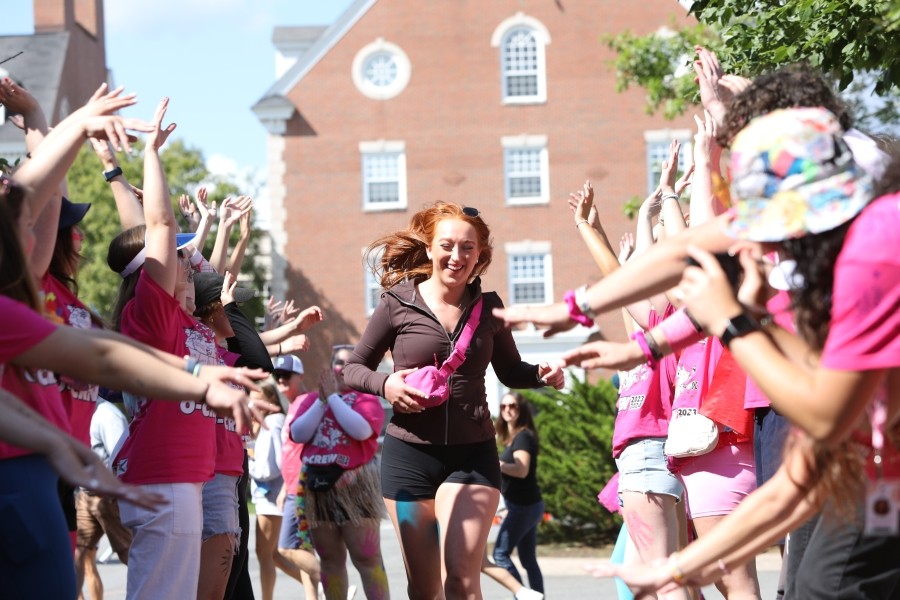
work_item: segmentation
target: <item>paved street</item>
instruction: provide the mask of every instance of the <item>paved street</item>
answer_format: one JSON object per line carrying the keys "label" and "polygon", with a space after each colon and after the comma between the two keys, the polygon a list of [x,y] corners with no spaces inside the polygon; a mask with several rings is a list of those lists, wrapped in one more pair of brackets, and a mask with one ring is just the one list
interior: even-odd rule
{"label": "paved street", "polygon": [[[585,575],[584,565],[597,559],[561,558],[549,558],[541,557],[540,561],[545,580],[546,594],[550,600],[615,599],[616,593],[612,580],[598,580]],[[386,521],[382,527],[382,547],[393,599],[402,599],[406,597],[406,579],[398,544],[390,524]],[[121,600],[125,598],[126,567],[116,562],[99,566],[104,583],[106,600]],[[770,552],[758,558],[758,566],[763,600],[774,599],[780,563],[777,553]],[[275,591],[275,600],[302,600],[300,584],[279,571]],[[483,575],[483,591],[485,600],[509,600],[513,595]],[[258,564],[252,549],[254,545],[254,536],[251,530],[251,543],[250,570],[257,598],[261,598],[258,589]],[[358,576],[350,564],[349,569],[351,583],[360,587],[356,600],[364,599]],[[710,600],[723,598],[714,588],[704,589],[705,597]],[[104,539],[101,543],[101,552],[107,547]]]}

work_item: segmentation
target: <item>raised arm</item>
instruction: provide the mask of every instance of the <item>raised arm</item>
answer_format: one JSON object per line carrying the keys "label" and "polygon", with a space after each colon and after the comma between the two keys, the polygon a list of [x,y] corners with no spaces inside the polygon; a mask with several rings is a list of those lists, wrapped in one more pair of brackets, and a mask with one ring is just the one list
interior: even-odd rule
{"label": "raised arm", "polygon": [[316,324],[324,319],[324,315],[321,309],[317,306],[311,306],[301,312],[296,316],[286,323],[274,329],[261,333],[260,337],[266,345],[277,344],[284,341],[293,336],[303,333]]}
{"label": "raised arm", "polygon": [[47,134],[49,130],[45,114],[37,101],[31,93],[20,86],[8,77],[3,77],[0,81],[0,100],[10,117],[10,121],[25,132],[26,151],[29,153],[35,150]]}
{"label": "raised arm", "polygon": [[213,220],[216,215],[216,202],[207,203],[208,194],[206,188],[202,186],[198,190],[193,202],[188,194],[182,194],[179,199],[179,207],[188,224],[190,230],[196,234],[194,245],[196,250],[202,254]]}
{"label": "raised arm", "polygon": [[117,150],[131,151],[130,142],[135,139],[127,134],[127,130],[150,131],[150,125],[140,120],[110,116],[119,109],[135,102],[133,95],[120,96],[121,89],[106,94],[105,84],[94,95],[85,106],[75,111],[48,133],[38,147],[32,151],[32,158],[24,162],[16,172],[16,180],[27,189],[32,215],[39,215],[53,192],[58,188],[78,153],[82,142],[89,137],[108,139]]}
{"label": "raised arm", "polygon": [[659,220],[664,227],[665,237],[670,237],[683,231],[687,226],[679,201],[680,194],[675,189],[678,160],[681,147],[680,142],[673,139],[670,145],[670,150],[668,159],[662,163],[660,180],[661,208]]}
{"label": "raised arm", "polygon": [[153,119],[153,129],[147,136],[144,154],[144,177],[143,200],[146,229],[144,271],[163,289],[170,294],[174,293],[179,264],[176,249],[176,235],[178,228],[174,214],[162,162],[159,153],[160,149],[175,128],[174,122],[163,128],[162,124],[169,102],[169,98],[164,98],[159,104]]}
{"label": "raised arm", "polygon": [[243,262],[245,253],[250,240],[252,215],[252,198],[250,205],[245,211],[240,214],[239,222],[240,226],[240,236],[232,252],[228,266],[228,270],[233,273],[239,273]]}
{"label": "raised arm", "polygon": [[91,146],[97,156],[101,161],[104,177],[108,177],[108,182],[114,199],[121,223],[122,229],[125,230],[145,223],[142,203],[125,177],[113,150],[108,141],[91,139]]}
{"label": "raised arm", "polygon": [[240,220],[241,214],[252,206],[252,199],[245,196],[240,196],[236,198],[226,198],[223,202],[220,209],[219,222],[214,247],[209,262],[216,271],[220,273],[226,269],[229,238],[232,227]]}
{"label": "raised arm", "polygon": [[720,176],[720,163],[722,148],[715,142],[716,128],[716,123],[708,111],[704,111],[704,119],[695,115],[694,119],[697,125],[697,132],[694,137],[694,163],[695,167],[690,205],[691,226],[695,227],[711,220],[724,210],[714,195],[713,176]]}
{"label": "raised arm", "polygon": [[594,192],[590,181],[586,181],[582,189],[577,192],[570,193],[568,204],[573,213],[576,228],[594,260],[603,274],[607,275],[618,268],[619,264],[597,214],[594,204]]}

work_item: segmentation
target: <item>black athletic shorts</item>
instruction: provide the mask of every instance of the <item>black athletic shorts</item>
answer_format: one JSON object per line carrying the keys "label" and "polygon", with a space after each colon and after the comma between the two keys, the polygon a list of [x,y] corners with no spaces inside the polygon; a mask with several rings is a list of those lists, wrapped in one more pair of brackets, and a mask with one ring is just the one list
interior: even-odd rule
{"label": "black athletic shorts", "polygon": [[384,438],[382,454],[382,491],[385,498],[400,501],[410,501],[434,499],[438,488],[443,483],[482,485],[500,489],[501,477],[497,447],[493,439],[475,443],[444,446],[440,445],[408,443],[389,435]]}

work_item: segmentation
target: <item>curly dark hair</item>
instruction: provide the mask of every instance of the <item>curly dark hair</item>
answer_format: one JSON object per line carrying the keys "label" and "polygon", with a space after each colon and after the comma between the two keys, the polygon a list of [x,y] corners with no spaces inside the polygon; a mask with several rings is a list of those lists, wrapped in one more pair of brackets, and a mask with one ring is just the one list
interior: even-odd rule
{"label": "curly dark hair", "polygon": [[729,147],[736,134],[754,118],[778,109],[802,107],[823,107],[834,114],[845,131],[852,126],[852,118],[846,107],[834,93],[833,89],[817,70],[805,63],[800,63],[783,67],[773,72],[759,76],[746,89],[736,96],[728,107],[724,124],[719,128],[716,139],[721,146]]}
{"label": "curly dark hair", "polygon": [[847,232],[856,218],[849,221],[831,230],[817,234],[811,234],[783,241],[782,245],[797,262],[795,273],[802,277],[803,285],[792,291],[793,305],[798,332],[815,349],[822,349],[828,334],[831,317],[835,263],[844,243]]}

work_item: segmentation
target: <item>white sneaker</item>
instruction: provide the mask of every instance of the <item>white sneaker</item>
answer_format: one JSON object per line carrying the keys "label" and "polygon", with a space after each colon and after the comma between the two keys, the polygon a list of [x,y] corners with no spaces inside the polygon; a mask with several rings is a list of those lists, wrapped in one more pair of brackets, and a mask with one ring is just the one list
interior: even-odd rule
{"label": "white sneaker", "polygon": [[355,596],[356,596],[357,588],[355,585],[351,585],[348,587],[348,591],[347,600],[354,600]]}
{"label": "white sneaker", "polygon": [[541,600],[544,598],[544,594],[541,593],[526,587],[522,587],[515,595],[516,600]]}

